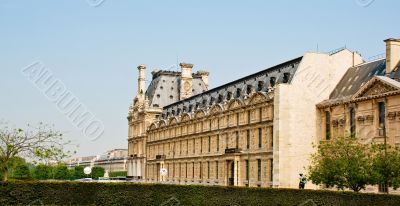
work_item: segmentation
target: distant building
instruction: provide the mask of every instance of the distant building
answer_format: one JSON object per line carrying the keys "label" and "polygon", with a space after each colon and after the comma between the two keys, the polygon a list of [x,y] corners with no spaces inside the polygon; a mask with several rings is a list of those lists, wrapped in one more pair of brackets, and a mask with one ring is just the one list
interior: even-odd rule
{"label": "distant building", "polygon": [[[149,182],[165,182],[177,184],[196,184],[265,187],[298,188],[298,173],[307,173],[303,169],[309,165],[309,155],[316,151],[312,144],[318,142],[317,132],[318,128],[317,120],[319,116],[315,105],[326,99],[349,68],[364,62],[359,54],[344,48],[328,53],[319,53],[307,52],[302,56],[239,79],[208,91],[208,72],[201,71],[196,73],[192,72],[193,64],[180,63],[182,72],[156,71],[148,88],[145,92],[145,65],[139,65],[138,92],[129,110],[128,121],[129,125],[128,138],[129,157],[128,162],[128,175]],[[160,169],[167,169],[166,175],[161,175]]]}
{"label": "distant building", "polygon": [[70,168],[77,167],[75,166],[92,167],[103,167],[108,175],[110,171],[111,172],[114,172],[127,171],[127,164],[128,150],[126,149],[115,149],[107,152],[106,154],[94,156],[82,157],[74,158],[68,161],[67,165],[68,164]]}

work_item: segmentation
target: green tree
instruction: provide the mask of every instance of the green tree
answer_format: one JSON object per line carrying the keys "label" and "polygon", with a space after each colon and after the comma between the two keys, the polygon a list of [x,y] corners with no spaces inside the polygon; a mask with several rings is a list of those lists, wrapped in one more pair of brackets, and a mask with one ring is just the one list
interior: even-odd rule
{"label": "green tree", "polygon": [[323,184],[329,187],[336,187],[340,189],[348,188],[358,193],[361,189],[365,189],[365,186],[373,182],[371,167],[372,165],[369,149],[369,145],[359,144],[356,139],[351,137],[341,137],[343,138],[338,138],[319,144],[317,153],[311,156],[311,165],[309,168],[309,179],[315,184]]}
{"label": "green tree", "polygon": [[52,177],[52,170],[53,168],[49,166],[42,164],[40,164],[34,168],[33,172],[33,176],[35,179],[42,180],[51,179]]}
{"label": "green tree", "polygon": [[62,164],[58,164],[60,165],[55,166],[53,170],[53,175],[54,179],[61,180],[65,180],[69,179],[69,172],[67,166]]}
{"label": "green tree", "polygon": [[68,169],[68,178],[69,180],[73,180],[77,179],[75,176],[75,170],[73,169]]}
{"label": "green tree", "polygon": [[85,178],[86,176],[84,173],[84,167],[80,166],[76,166],[74,169],[74,179],[78,179]]}
{"label": "green tree", "polygon": [[92,178],[94,179],[98,179],[100,177],[104,177],[105,172],[104,168],[100,167],[93,167],[92,170]]}
{"label": "green tree", "polygon": [[[15,157],[11,159],[10,158],[10,162],[9,160],[7,164],[8,172],[9,176],[13,176],[15,170],[18,165],[22,165],[26,164],[26,163],[25,159],[24,159],[20,157]],[[0,171],[0,177],[3,178],[3,172],[5,171],[1,170]],[[1,163],[0,163],[1,166],[3,164]],[[1,162],[1,157],[0,160]]]}
{"label": "green tree", "polygon": [[59,161],[68,156],[69,152],[64,152],[64,146],[70,143],[63,140],[63,136],[60,132],[53,129],[44,124],[40,123],[36,128],[25,130],[19,128],[17,129],[10,128],[6,125],[0,128],[0,170],[3,175],[3,181],[7,181],[10,170],[10,163],[14,158],[18,156],[35,158],[36,160],[43,161],[55,160]]}
{"label": "green tree", "polygon": [[13,173],[13,178],[18,179],[30,179],[30,177],[31,177],[29,168],[27,164],[21,164],[16,167],[14,172]]}
{"label": "green tree", "polygon": [[397,190],[400,186],[400,152],[399,148],[388,146],[381,144],[378,145],[374,145],[372,150],[373,152],[373,166],[372,164],[374,179],[374,183],[379,185],[383,185],[388,187],[392,187]]}

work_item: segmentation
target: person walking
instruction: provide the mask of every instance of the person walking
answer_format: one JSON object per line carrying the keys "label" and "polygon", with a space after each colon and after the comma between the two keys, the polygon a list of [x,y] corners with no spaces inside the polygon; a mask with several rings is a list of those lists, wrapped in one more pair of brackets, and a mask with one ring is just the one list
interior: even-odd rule
{"label": "person walking", "polygon": [[302,174],[298,174],[300,175],[299,182],[299,189],[304,189],[305,187],[305,185],[307,181],[306,177]]}

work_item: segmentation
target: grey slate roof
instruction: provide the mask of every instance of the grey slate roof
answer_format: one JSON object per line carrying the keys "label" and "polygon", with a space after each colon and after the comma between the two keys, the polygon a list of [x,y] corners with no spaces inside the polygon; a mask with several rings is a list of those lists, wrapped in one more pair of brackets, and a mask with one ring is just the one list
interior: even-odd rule
{"label": "grey slate roof", "polygon": [[348,70],[330,95],[330,99],[340,99],[350,97],[358,91],[361,86],[362,86],[375,76],[381,76],[385,75],[385,71],[386,63],[385,59],[375,61],[371,62],[362,64],[349,68]]}
{"label": "grey slate roof", "polygon": [[344,102],[349,101],[353,95],[357,93],[359,89],[373,78],[377,77],[394,85],[400,84],[400,65],[391,73],[386,77],[386,59],[381,59],[374,61],[365,63],[357,65],[348,69],[348,70],[330,95],[330,98],[318,104],[317,106],[320,107],[328,106],[334,104],[340,104]]}
{"label": "grey slate roof", "polygon": [[236,98],[243,99],[247,94],[248,89],[255,91],[267,92],[271,84],[290,83],[303,57],[298,57],[298,58],[291,60],[256,73],[218,87],[211,90],[200,93],[182,101],[175,102],[163,108],[163,117],[166,118],[172,114],[179,115],[185,112],[193,112],[195,109],[202,108],[219,103],[224,100]]}
{"label": "grey slate roof", "polygon": [[[157,107],[161,108],[172,103],[179,101],[180,95],[180,90],[181,72],[167,71],[157,71],[153,73],[153,79],[148,88],[146,92],[146,95],[149,100],[150,106]],[[192,91],[194,95],[201,93],[207,89],[203,81],[199,75],[193,74],[193,89]]]}

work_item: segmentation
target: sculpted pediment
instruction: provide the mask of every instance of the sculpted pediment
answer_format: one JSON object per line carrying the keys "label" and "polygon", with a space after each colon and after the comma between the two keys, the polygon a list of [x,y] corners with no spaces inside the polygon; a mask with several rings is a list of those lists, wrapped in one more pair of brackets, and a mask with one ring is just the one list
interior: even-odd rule
{"label": "sculpted pediment", "polygon": [[254,95],[250,97],[249,104],[256,104],[260,102],[266,101],[267,99],[267,98],[264,94],[260,93],[255,93]]}
{"label": "sculpted pediment", "polygon": [[368,81],[365,85],[360,88],[358,92],[357,91],[353,97],[353,99],[360,98],[364,98],[383,94],[391,92],[400,90],[400,82],[398,82],[394,80],[387,77],[383,77],[379,76],[380,77],[375,77]]}

